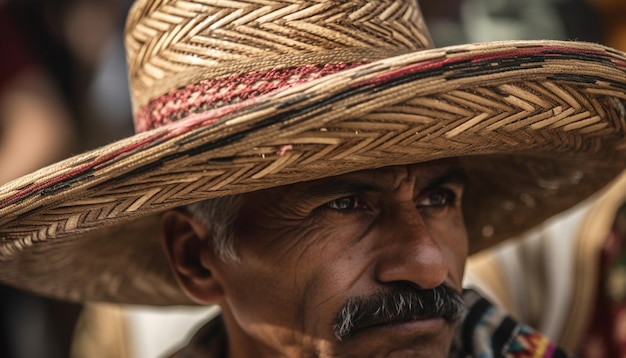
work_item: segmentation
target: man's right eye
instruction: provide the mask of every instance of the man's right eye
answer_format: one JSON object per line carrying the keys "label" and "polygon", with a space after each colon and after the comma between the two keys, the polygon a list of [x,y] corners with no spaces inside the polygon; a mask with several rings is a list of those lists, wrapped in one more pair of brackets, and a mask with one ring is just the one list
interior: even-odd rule
{"label": "man's right eye", "polygon": [[326,207],[335,210],[350,210],[358,208],[359,203],[356,196],[347,196],[340,198],[336,199],[325,204]]}

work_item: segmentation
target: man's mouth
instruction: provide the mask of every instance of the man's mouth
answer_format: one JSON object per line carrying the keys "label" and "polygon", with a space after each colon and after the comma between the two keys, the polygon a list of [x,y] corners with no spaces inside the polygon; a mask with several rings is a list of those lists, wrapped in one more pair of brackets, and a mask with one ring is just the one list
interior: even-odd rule
{"label": "man's mouth", "polygon": [[422,336],[427,336],[439,333],[445,326],[449,326],[451,323],[446,321],[440,317],[436,317],[432,318],[418,318],[407,320],[388,321],[361,327],[354,329],[346,339],[355,338],[362,334],[368,334],[372,333],[379,337],[383,334],[396,335],[409,334],[413,337]]}

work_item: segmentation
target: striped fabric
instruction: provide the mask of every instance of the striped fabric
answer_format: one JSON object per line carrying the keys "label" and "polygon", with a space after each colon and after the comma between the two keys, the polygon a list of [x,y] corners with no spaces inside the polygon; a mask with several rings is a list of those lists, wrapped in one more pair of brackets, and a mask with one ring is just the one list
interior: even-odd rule
{"label": "striped fabric", "polygon": [[458,357],[475,357],[486,358],[490,357],[515,358],[563,358],[568,356],[563,350],[555,345],[550,339],[533,329],[517,322],[505,312],[492,304],[473,290],[464,290],[464,298],[468,308],[468,312],[462,325],[458,331],[453,351],[459,352]]}

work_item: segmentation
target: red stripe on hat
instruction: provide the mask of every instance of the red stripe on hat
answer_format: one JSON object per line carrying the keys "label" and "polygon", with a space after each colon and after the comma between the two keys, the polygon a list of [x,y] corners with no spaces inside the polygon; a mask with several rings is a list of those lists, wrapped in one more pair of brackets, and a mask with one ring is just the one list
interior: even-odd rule
{"label": "red stripe on hat", "polygon": [[192,84],[180,89],[171,91],[166,94],[154,99],[140,109],[135,117],[135,123],[136,133],[159,127],[165,124],[177,121],[197,112],[203,112],[267,94],[287,87],[306,82],[347,69],[358,66],[364,63],[334,63],[322,65],[309,65],[260,71],[207,80],[196,84]]}

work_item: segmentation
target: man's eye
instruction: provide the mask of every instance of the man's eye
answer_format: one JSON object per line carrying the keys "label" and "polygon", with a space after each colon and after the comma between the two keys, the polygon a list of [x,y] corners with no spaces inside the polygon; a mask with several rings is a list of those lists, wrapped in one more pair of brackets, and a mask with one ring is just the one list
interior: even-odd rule
{"label": "man's eye", "polygon": [[446,189],[441,189],[434,191],[430,192],[421,199],[417,204],[417,208],[443,208],[447,207],[454,206],[456,202],[456,194],[452,190]]}
{"label": "man's eye", "polygon": [[358,204],[358,200],[357,200],[356,196],[346,196],[348,197],[344,197],[336,199],[325,204],[325,206],[331,209],[338,210],[349,210],[357,208]]}

